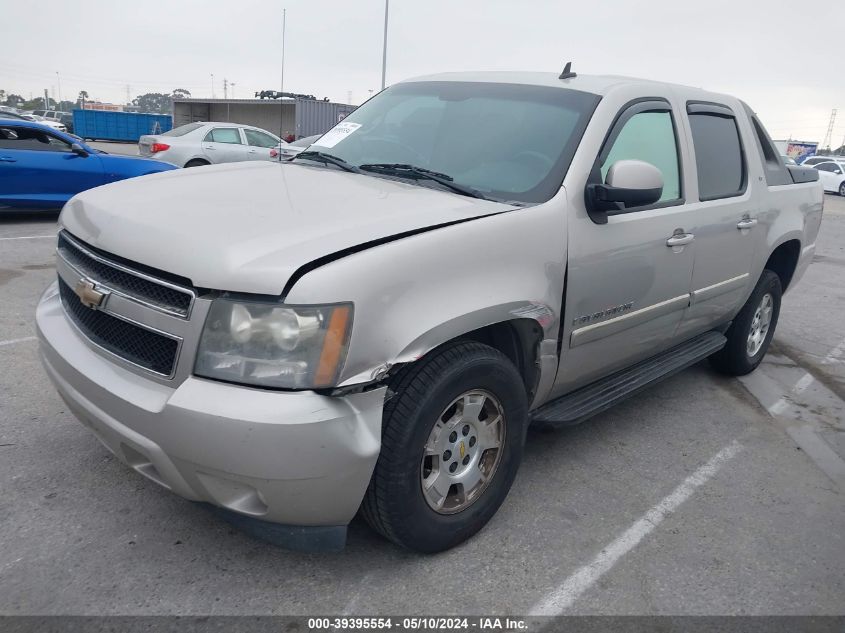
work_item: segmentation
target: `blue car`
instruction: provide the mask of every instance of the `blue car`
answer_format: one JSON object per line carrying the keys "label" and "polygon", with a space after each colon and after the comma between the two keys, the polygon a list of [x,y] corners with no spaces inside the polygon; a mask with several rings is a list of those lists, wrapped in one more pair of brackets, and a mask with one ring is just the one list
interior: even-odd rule
{"label": "blue car", "polygon": [[115,155],[91,148],[79,139],[39,123],[2,117],[0,112],[0,207],[37,208],[59,208],[77,193],[105,184],[133,177],[175,169],[174,165],[138,157]]}

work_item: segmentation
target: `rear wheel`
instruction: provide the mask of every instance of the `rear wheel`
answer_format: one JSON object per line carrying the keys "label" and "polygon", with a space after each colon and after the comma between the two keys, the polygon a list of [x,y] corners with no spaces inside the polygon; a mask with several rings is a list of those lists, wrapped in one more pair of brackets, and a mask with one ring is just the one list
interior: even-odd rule
{"label": "rear wheel", "polygon": [[436,552],[450,548],[469,538],[484,526],[495,513],[507,495],[521,461],[527,421],[527,398],[521,377],[511,362],[497,350],[475,342],[461,341],[440,348],[400,373],[393,382],[384,409],[381,451],[362,508],[363,516],[373,528],[397,544],[423,552]]}
{"label": "rear wheel", "polygon": [[726,333],[727,343],[724,348],[710,357],[710,362],[718,371],[730,375],[744,375],[750,373],[760,364],[768,349],[777,324],[782,294],[782,289],[779,276],[767,268],[762,274],[751,295],[735,319]]}
{"label": "rear wheel", "polygon": [[843,180],[839,187],[839,195],[845,197],[845,180]]}
{"label": "rear wheel", "polygon": [[189,161],[184,165],[185,168],[203,166],[211,164],[204,160],[200,159],[193,159]]}

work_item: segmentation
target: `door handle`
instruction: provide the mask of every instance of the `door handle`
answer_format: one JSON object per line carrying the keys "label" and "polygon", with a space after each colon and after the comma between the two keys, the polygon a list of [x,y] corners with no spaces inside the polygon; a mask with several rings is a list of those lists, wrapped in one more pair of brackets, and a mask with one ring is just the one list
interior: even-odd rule
{"label": "door handle", "polygon": [[207,150],[216,150],[216,148],[212,146],[204,146],[204,149]]}
{"label": "door handle", "polygon": [[666,240],[666,245],[669,247],[673,247],[686,245],[691,243],[694,239],[694,235],[689,233],[675,233],[674,235]]}
{"label": "door handle", "polygon": [[0,156],[0,162],[16,162],[16,159],[9,157],[4,156]]}
{"label": "door handle", "polygon": [[755,218],[750,218],[749,216],[745,216],[737,223],[737,229],[741,230],[745,229],[749,229],[755,226],[759,221]]}

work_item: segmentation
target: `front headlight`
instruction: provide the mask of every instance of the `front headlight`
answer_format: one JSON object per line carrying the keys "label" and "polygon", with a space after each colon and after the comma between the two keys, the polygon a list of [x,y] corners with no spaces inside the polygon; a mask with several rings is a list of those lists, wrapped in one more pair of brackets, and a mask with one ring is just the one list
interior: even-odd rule
{"label": "front headlight", "polygon": [[333,386],[345,359],[352,321],[352,304],[340,304],[325,306],[286,306],[282,304],[238,301],[215,299],[208,314],[198,349],[195,367],[196,375],[239,383],[270,387],[303,389]]}

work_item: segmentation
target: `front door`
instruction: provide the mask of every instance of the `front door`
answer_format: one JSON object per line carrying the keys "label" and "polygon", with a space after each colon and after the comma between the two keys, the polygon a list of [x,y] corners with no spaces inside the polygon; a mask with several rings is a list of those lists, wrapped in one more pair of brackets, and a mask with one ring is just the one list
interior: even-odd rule
{"label": "front door", "polygon": [[688,305],[695,244],[690,230],[690,213],[684,202],[681,161],[678,145],[677,114],[666,97],[645,101],[640,100],[621,111],[596,161],[591,180],[605,177],[610,166],[618,160],[635,159],[650,163],[661,171],[664,183],[661,200],[655,205],[609,213],[605,224],[597,223],[583,211],[582,192],[573,192],[567,197],[575,212],[570,213],[565,318],[560,366],[552,396],[560,395],[664,349],[676,342],[677,328]]}
{"label": "front door", "polygon": [[270,150],[274,148],[279,144],[280,140],[263,131],[247,128],[243,129],[248,147],[247,152],[247,160],[267,161],[271,159]]}
{"label": "front door", "polygon": [[838,193],[839,187],[842,180],[843,168],[840,164],[833,162],[823,162],[814,166],[819,172],[819,178],[825,191]]}
{"label": "front door", "polygon": [[69,142],[41,128],[3,124],[0,128],[0,204],[59,207],[76,193],[101,185],[104,181],[102,164],[96,154],[81,156],[73,152]]}

